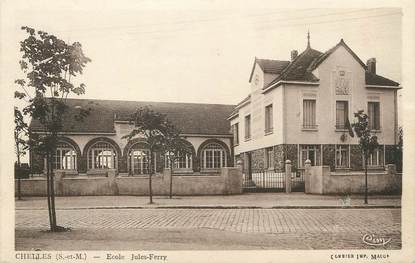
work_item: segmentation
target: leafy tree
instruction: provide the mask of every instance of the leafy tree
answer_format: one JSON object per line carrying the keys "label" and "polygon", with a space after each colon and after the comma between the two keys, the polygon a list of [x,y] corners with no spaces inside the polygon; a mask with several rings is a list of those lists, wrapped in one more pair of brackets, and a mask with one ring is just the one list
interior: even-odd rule
{"label": "leafy tree", "polygon": [[154,166],[154,154],[163,152],[164,144],[165,146],[166,139],[172,131],[172,124],[167,120],[166,116],[160,113],[154,111],[148,107],[139,107],[136,111],[132,116],[131,124],[135,124],[133,130],[128,134],[122,137],[123,138],[129,141],[137,136],[145,138],[150,153],[149,164],[149,203],[153,205],[152,192],[152,178]]}
{"label": "leafy tree", "polygon": [[[82,74],[84,66],[91,60],[84,55],[81,44],[77,42],[69,44],[55,36],[42,31],[38,31],[27,26],[20,28],[28,34],[27,38],[20,42],[20,50],[23,56],[19,62],[25,78],[15,80],[20,89],[14,93],[16,98],[25,100],[28,104],[23,109],[23,114],[28,116],[37,121],[42,125],[43,129],[42,134],[30,137],[32,150],[46,159],[47,196],[50,227],[51,231],[61,231],[66,229],[57,225],[56,218],[53,167],[53,158],[56,148],[56,144],[58,140],[58,134],[62,131],[63,125],[63,116],[67,109],[66,102],[68,95],[80,95],[85,93],[85,85],[82,83],[78,85],[73,84],[71,78]],[[89,111],[81,108],[79,114],[75,116],[76,120],[82,119]]]}
{"label": "leafy tree", "polygon": [[187,141],[186,141],[180,137],[180,133],[175,127],[171,127],[169,133],[165,137],[165,141],[163,147],[164,156],[168,159],[169,164],[171,172],[171,176],[169,190],[169,197],[171,200],[172,196],[173,175],[174,165],[178,159],[187,155],[189,156],[192,154],[192,150]]}
{"label": "leafy tree", "polygon": [[397,171],[401,172],[402,170],[403,149],[403,128],[401,127],[399,127],[398,132],[398,143],[395,145],[394,150],[394,158],[397,169]]}
{"label": "leafy tree", "polygon": [[15,151],[17,159],[17,161],[15,165],[15,177],[17,177],[18,182],[18,200],[21,200],[21,157],[25,155],[29,145],[25,139],[28,135],[28,126],[25,122],[22,114],[18,107],[14,107],[14,116],[15,128],[14,133],[15,147]]}
{"label": "leafy tree", "polygon": [[359,139],[359,145],[361,150],[364,157],[365,181],[365,196],[364,203],[368,205],[368,195],[367,172],[367,163],[370,156],[379,146],[377,136],[372,134],[369,127],[368,116],[363,110],[359,110],[358,112],[354,113],[355,118],[358,120],[352,124],[354,131]]}

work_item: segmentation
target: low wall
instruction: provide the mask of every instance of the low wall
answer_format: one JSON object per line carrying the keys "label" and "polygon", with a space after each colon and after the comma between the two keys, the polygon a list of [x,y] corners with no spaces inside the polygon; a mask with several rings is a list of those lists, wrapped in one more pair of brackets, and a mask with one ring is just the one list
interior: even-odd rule
{"label": "low wall", "polygon": [[[315,166],[313,167],[306,167],[305,175],[305,192],[313,194],[352,194],[350,193],[360,194],[365,192],[365,176],[364,172],[351,172],[346,171],[342,172],[330,172],[330,167],[326,166]],[[400,193],[402,188],[402,179],[401,174],[397,174],[394,165],[387,165],[385,171],[368,171],[368,193],[372,194],[393,193]]]}
{"label": "low wall", "polygon": [[[171,176],[171,170],[166,168],[162,174],[157,174],[152,176],[152,190],[154,195],[166,195],[169,193],[171,177],[173,187],[172,191],[174,195],[217,195],[238,194],[242,193],[242,172],[240,168],[229,167],[221,169],[219,174],[213,175],[177,175]],[[149,191],[149,181],[148,176],[115,176],[115,170],[109,170],[107,174],[98,176],[65,176],[64,171],[55,171],[55,192],[57,196],[107,195],[148,195]],[[21,179],[21,192],[23,196],[46,196],[46,177]],[[17,193],[17,182],[15,186]]]}

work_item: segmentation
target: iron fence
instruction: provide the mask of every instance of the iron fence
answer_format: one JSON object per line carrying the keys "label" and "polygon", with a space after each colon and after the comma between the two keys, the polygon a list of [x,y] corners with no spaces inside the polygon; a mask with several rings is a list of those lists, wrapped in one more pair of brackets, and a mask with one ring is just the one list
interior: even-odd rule
{"label": "iron fence", "polygon": [[285,173],[281,171],[262,169],[252,169],[250,175],[247,170],[243,174],[243,185],[244,191],[283,191],[285,184]]}

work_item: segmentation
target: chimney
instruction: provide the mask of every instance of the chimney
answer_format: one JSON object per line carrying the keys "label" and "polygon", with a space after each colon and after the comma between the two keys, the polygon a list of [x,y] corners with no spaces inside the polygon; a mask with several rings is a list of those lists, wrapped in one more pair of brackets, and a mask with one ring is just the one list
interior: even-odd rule
{"label": "chimney", "polygon": [[376,58],[371,58],[367,60],[367,70],[371,73],[376,74]]}
{"label": "chimney", "polygon": [[292,50],[291,53],[291,61],[293,61],[298,55],[298,51],[296,50]]}

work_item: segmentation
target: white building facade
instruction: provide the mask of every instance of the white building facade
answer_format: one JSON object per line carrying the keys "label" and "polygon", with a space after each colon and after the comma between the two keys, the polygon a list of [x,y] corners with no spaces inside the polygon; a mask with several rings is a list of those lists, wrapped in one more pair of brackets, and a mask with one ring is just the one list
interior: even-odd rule
{"label": "white building facade", "polygon": [[295,168],[300,169],[304,167],[304,161],[310,158],[312,165],[329,165],[332,171],[341,170],[361,170],[363,166],[363,159],[358,143],[358,138],[351,136],[350,125],[354,120],[354,113],[361,110],[368,114],[370,128],[377,136],[380,145],[367,162],[372,169],[383,169],[386,164],[394,163],[393,149],[397,141],[397,92],[400,84],[376,74],[376,59],[369,59],[365,65],[342,39],[336,46],[324,53],[311,48],[309,42],[305,51],[298,55],[298,51],[292,51],[290,61],[255,59],[250,79],[251,91],[248,97],[238,104],[229,118],[234,135],[234,152],[236,159],[242,159],[246,168],[249,159],[253,168],[268,169],[283,169],[285,160],[289,159]]}

